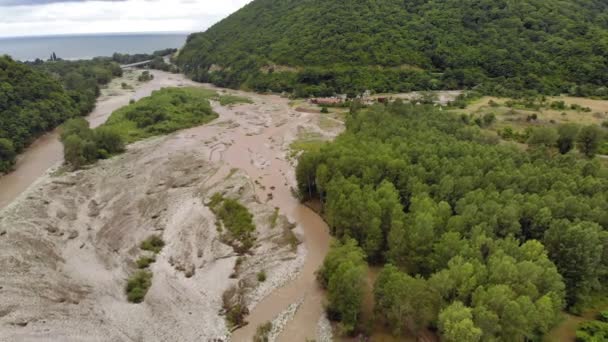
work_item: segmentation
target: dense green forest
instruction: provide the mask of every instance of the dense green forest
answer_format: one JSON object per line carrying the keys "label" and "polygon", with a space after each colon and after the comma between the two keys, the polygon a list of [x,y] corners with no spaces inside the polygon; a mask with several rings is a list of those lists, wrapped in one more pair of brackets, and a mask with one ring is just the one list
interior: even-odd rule
{"label": "dense green forest", "polygon": [[121,71],[116,64],[101,60],[71,62],[65,61],[33,62],[28,65],[13,60],[7,56],[0,56],[0,173],[8,171],[13,166],[16,155],[32,142],[35,138],[48,131],[70,118],[89,113],[94,107],[96,98],[99,94],[99,86],[108,82],[115,76],[120,75]]}
{"label": "dense green forest", "polygon": [[380,105],[352,112],[347,121],[347,131],[331,143],[301,156],[296,171],[299,192],[303,199],[321,199],[323,213],[334,236],[340,240],[330,252],[320,273],[321,282],[328,290],[330,317],[339,320],[346,334],[363,328],[360,316],[364,267],[361,260],[383,267],[374,288],[376,317],[397,335],[408,331],[415,334],[428,327],[437,328],[445,341],[537,340],[559,321],[562,308],[576,312],[607,290],[608,275],[608,169],[597,159],[587,158],[573,151],[561,155],[553,145],[523,151],[515,145],[499,143],[474,124],[466,122],[456,115],[439,111],[431,106],[418,106],[397,102],[387,106]]}
{"label": "dense green forest", "polygon": [[178,63],[195,80],[212,82],[222,86],[235,87],[243,86],[260,91],[288,91],[300,96],[340,93],[356,94],[368,89],[380,92],[400,92],[412,90],[469,88],[477,86],[488,94],[505,95],[532,93],[608,96],[608,3],[601,0],[570,1],[566,0],[447,0],[443,1],[401,0],[357,0],[346,3],[334,0],[256,0],[204,32],[191,35],[178,57]]}

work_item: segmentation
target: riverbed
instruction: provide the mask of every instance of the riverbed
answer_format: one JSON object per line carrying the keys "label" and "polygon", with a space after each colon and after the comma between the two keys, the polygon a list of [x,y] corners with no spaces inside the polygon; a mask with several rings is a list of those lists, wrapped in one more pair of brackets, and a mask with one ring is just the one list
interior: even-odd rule
{"label": "riverbed", "polygon": [[[292,193],[295,186],[294,161],[289,147],[301,131],[316,131],[329,140],[341,132],[341,126],[326,131],[319,127],[319,114],[298,112],[291,107],[288,99],[275,95],[263,95],[231,91],[192,82],[179,75],[154,71],[154,80],[143,84],[133,84],[134,90],[121,89],[120,85],[125,79],[116,79],[99,99],[95,111],[87,117],[93,128],[103,123],[114,110],[128,104],[130,100],[148,96],[155,90],[169,86],[200,86],[251,98],[254,103],[225,108],[214,102],[213,108],[221,117],[211,124],[178,132],[165,139],[154,153],[171,156],[190,152],[206,156],[209,162],[221,165],[216,174],[225,177],[237,169],[246,174],[253,186],[258,201],[269,207],[274,207],[296,225],[304,246],[300,247],[306,257],[299,273],[274,275],[278,282],[285,280],[276,289],[266,286],[251,297],[249,325],[235,331],[232,336],[232,341],[251,341],[258,325],[284,317],[278,336],[278,341],[288,341],[295,335],[302,339],[318,339],[318,329],[323,313],[323,293],[316,282],[314,272],[319,268],[329,248],[330,238],[326,224],[316,213],[299,203]],[[0,178],[0,209],[25,198],[19,198],[37,180],[47,176],[48,170],[62,163],[62,149],[56,130],[39,139],[19,158],[15,171]]]}

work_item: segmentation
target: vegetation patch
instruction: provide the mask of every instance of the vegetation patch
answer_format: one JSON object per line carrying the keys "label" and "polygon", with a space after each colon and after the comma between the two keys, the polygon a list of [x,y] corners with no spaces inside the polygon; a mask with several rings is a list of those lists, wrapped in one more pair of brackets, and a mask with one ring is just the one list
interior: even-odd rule
{"label": "vegetation patch", "polygon": [[179,130],[203,124],[217,118],[217,114],[212,111],[209,99],[215,96],[216,92],[197,88],[166,88],[153,92],[151,96],[138,101],[114,112],[102,127],[111,129],[119,134],[127,144],[157,135],[167,134]]}
{"label": "vegetation patch", "polygon": [[242,288],[236,286],[232,286],[222,294],[222,309],[227,321],[229,330],[233,330],[246,324],[245,318],[250,313],[244,301],[244,292]]}
{"label": "vegetation patch", "polygon": [[153,273],[147,270],[139,270],[132,275],[128,280],[126,288],[126,292],[128,301],[132,303],[141,303],[148,291],[152,284]]}
{"label": "vegetation patch", "polygon": [[87,114],[94,109],[96,98],[101,94],[100,87],[110,82],[113,77],[122,76],[122,71],[117,64],[103,59],[96,59],[85,61],[64,61],[57,58],[46,62],[41,60],[25,63],[16,62],[7,56],[0,56],[0,174],[9,171],[13,166],[17,155],[39,136],[70,119]]}
{"label": "vegetation patch", "polygon": [[223,236],[224,240],[230,245],[239,253],[246,253],[252,248],[255,241],[255,232],[256,228],[253,222],[253,216],[248,209],[237,201],[232,199],[224,198],[221,194],[217,193],[212,196],[208,206],[216,216],[219,225],[226,230]]}
{"label": "vegetation patch", "polygon": [[367,272],[367,266],[363,250],[359,248],[355,240],[347,240],[343,243],[339,242],[334,243],[325,259],[321,268],[317,273],[317,278],[321,286],[328,291],[327,298],[328,296],[327,314],[330,319],[339,322],[341,332],[346,335],[350,335],[356,332],[359,326],[363,300],[365,281],[365,276]]}
{"label": "vegetation patch", "polygon": [[153,235],[144,240],[140,245],[140,249],[147,251],[153,252],[155,254],[159,254],[162,249],[165,245],[165,244],[161,237],[157,235]]}
{"label": "vegetation patch", "polygon": [[147,268],[156,261],[156,260],[155,256],[141,256],[136,262],[137,266],[141,269],[145,269]]}
{"label": "vegetation patch", "polygon": [[232,95],[220,95],[219,98],[220,105],[225,106],[230,106],[240,104],[250,104],[254,102],[249,98],[240,96]]}
{"label": "vegetation patch", "polygon": [[153,273],[148,269],[156,260],[156,255],[160,253],[165,244],[161,237],[157,235],[152,235],[142,242],[139,247],[144,251],[154,253],[151,255],[145,255],[140,257],[136,262],[137,266],[139,269],[127,280],[126,291],[128,301],[134,303],[141,303],[144,299],[148,291],[152,284]]}
{"label": "vegetation patch", "polygon": [[270,221],[270,226],[271,228],[275,228],[278,222],[278,220],[280,213],[279,208],[275,208],[275,209],[272,214],[269,221]]}
{"label": "vegetation patch", "polygon": [[154,75],[150,73],[150,72],[146,70],[147,71],[143,71],[138,78],[138,81],[141,82],[148,82],[154,79]]}
{"label": "vegetation patch", "polygon": [[576,333],[576,342],[591,342],[608,341],[608,322],[597,320],[591,322],[587,322],[580,325]]}
{"label": "vegetation patch", "polygon": [[267,323],[261,325],[257,327],[255,337],[254,335],[253,341],[256,342],[269,342],[269,336],[272,330],[273,326],[271,322],[265,322]]}

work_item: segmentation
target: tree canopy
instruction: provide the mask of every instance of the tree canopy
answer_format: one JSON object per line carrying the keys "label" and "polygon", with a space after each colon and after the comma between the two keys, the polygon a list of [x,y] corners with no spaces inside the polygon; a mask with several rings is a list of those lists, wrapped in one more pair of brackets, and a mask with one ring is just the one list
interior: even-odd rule
{"label": "tree canopy", "polygon": [[94,107],[96,99],[100,92],[98,86],[108,83],[112,78],[121,74],[120,68],[116,64],[106,61],[96,59],[91,61],[65,61],[59,60],[44,62],[40,60],[26,64],[15,61],[7,56],[0,56],[0,173],[10,170],[14,163],[16,155],[31,143],[34,139],[71,118],[89,113]]}
{"label": "tree canopy", "polygon": [[[534,340],[546,333],[559,319],[561,309],[588,304],[593,295],[605,290],[608,283],[608,171],[598,160],[591,160],[573,153],[539,153],[534,149],[523,151],[514,145],[500,144],[484,135],[479,127],[466,124],[458,116],[440,111],[432,106],[397,103],[352,112],[348,118],[346,131],[333,142],[301,156],[296,170],[299,192],[304,199],[319,198],[332,233],[338,238],[356,240],[370,263],[384,266],[374,289],[377,316],[397,334],[433,326],[449,341],[506,340]],[[536,140],[541,144],[555,144],[559,136],[541,132]]]}

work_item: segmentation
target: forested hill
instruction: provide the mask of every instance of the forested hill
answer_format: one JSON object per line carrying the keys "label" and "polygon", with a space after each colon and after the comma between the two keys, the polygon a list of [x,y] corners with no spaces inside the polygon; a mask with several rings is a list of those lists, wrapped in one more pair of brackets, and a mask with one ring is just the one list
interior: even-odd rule
{"label": "forested hill", "polygon": [[485,92],[504,95],[521,94],[522,90],[531,90],[548,94],[567,93],[608,97],[608,2],[601,0],[443,0],[437,1],[415,0],[256,0],[205,32],[191,35],[178,59],[179,64],[194,79],[231,87],[246,86],[256,90],[297,91],[298,95],[328,95],[334,93],[356,93],[366,89],[380,91],[406,91],[415,89],[463,88],[481,85]]}

